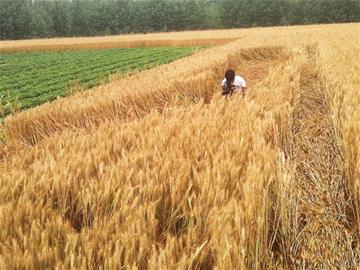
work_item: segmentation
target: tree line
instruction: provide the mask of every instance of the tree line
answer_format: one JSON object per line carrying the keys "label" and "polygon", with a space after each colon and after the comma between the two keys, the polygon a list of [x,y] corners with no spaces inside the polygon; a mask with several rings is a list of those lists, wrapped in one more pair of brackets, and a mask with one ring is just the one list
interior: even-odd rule
{"label": "tree line", "polygon": [[270,26],[304,24],[356,22],[360,21],[360,1],[356,0],[51,0],[0,0],[0,39],[16,39],[105,35],[110,35],[132,33],[140,33],[205,29],[215,29],[262,26]]}

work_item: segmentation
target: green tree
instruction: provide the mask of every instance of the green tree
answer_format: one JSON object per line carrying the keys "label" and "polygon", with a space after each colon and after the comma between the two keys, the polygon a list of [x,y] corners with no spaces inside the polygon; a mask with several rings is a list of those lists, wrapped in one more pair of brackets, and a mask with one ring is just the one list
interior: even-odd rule
{"label": "green tree", "polygon": [[13,39],[30,38],[31,7],[31,0],[12,0],[10,1],[6,0],[4,1],[0,1],[0,27],[1,27],[0,31],[2,39]]}
{"label": "green tree", "polygon": [[91,35],[92,33],[92,29],[90,29],[90,8],[91,2],[89,1],[77,0],[73,0],[71,3],[71,10],[72,18],[71,31],[73,35],[78,36],[82,36]]}
{"label": "green tree", "polygon": [[83,36],[117,34],[141,32],[168,31],[223,28],[229,28],[320,23],[355,22],[360,21],[360,0],[224,0],[51,0],[0,0],[0,39],[12,39],[59,36]]}
{"label": "green tree", "polygon": [[72,19],[71,8],[71,4],[69,1],[63,0],[56,0],[51,10],[51,15],[53,22],[53,27],[54,35],[57,36],[68,36],[72,34],[73,33],[72,28]]}
{"label": "green tree", "polygon": [[40,2],[35,2],[32,7],[31,10],[30,34],[31,37],[41,38],[42,37],[50,37],[54,35],[54,26],[53,21],[49,13],[46,9],[46,3]]}

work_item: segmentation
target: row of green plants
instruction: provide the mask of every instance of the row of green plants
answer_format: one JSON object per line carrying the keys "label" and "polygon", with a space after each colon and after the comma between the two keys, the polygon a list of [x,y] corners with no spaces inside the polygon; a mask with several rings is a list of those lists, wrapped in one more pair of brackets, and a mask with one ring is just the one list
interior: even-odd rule
{"label": "row of green plants", "polygon": [[1,109],[4,116],[19,110],[30,108],[55,99],[60,96],[65,96],[84,89],[88,89],[108,81],[111,75],[115,73],[123,74],[127,74],[150,68],[173,61],[182,57],[190,55],[195,51],[205,47],[162,47],[159,48],[106,49],[73,51],[49,52],[25,52],[1,54],[0,59],[1,70],[0,71],[0,85]]}

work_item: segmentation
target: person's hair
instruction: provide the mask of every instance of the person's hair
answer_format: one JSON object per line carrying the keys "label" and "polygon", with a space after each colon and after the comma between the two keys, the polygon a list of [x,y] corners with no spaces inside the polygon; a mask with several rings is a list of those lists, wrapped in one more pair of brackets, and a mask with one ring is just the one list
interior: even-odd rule
{"label": "person's hair", "polygon": [[234,80],[235,78],[235,71],[231,69],[230,69],[226,71],[225,74],[226,81],[229,86]]}
{"label": "person's hair", "polygon": [[235,90],[235,85],[234,87],[233,82],[235,78],[235,71],[231,69],[230,69],[225,72],[226,83],[223,86],[223,91],[222,95],[232,95],[234,90]]}

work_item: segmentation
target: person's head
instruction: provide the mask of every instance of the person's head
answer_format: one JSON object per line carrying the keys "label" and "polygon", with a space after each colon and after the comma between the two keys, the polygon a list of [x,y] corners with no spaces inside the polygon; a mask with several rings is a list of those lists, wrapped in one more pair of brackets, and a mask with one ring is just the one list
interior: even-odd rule
{"label": "person's head", "polygon": [[235,71],[231,69],[230,69],[225,72],[225,76],[227,83],[233,83],[235,78]]}

